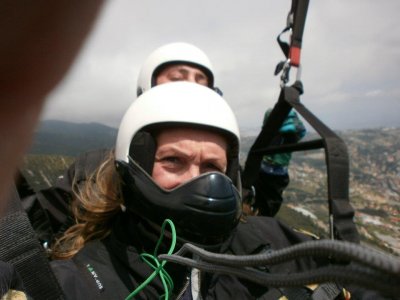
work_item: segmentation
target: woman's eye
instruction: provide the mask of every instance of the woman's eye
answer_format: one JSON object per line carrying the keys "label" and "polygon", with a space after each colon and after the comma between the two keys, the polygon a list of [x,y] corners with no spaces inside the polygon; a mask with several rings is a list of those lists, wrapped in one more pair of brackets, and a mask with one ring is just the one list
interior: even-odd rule
{"label": "woman's eye", "polygon": [[180,81],[184,80],[183,76],[179,73],[173,73],[175,74],[170,74],[168,78],[171,81]]}
{"label": "woman's eye", "polygon": [[178,157],[173,156],[169,156],[161,159],[161,163],[164,169],[173,172],[177,172],[177,171],[182,169],[184,164],[184,162]]}
{"label": "woman's eye", "polygon": [[161,159],[162,162],[173,165],[173,164],[176,165],[180,163],[181,161],[178,157],[170,156],[166,157],[165,157]]}
{"label": "woman's eye", "polygon": [[224,173],[223,167],[222,169],[219,165],[212,163],[210,163],[205,166],[205,167],[207,171],[215,171],[219,172]]}

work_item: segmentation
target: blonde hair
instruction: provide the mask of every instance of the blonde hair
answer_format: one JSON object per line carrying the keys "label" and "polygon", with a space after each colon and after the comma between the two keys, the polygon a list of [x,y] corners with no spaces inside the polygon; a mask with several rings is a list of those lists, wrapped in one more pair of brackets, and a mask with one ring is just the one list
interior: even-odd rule
{"label": "blonde hair", "polygon": [[121,209],[121,205],[123,201],[120,190],[120,180],[115,168],[114,159],[114,154],[111,152],[105,161],[88,178],[81,187],[73,182],[73,187],[75,198],[72,204],[72,211],[75,218],[76,224],[72,226],[57,240],[52,248],[52,258],[57,259],[66,259],[71,257],[77,253],[88,241],[96,239],[101,239],[105,237],[110,233],[113,220],[115,216]]}

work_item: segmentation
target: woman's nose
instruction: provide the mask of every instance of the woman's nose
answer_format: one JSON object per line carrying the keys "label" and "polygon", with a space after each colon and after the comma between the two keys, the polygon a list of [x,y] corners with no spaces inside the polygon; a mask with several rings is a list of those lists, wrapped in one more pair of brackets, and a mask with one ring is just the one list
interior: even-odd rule
{"label": "woman's nose", "polygon": [[190,180],[195,177],[199,176],[200,174],[200,170],[199,166],[195,165],[193,165],[189,167],[183,175],[182,178],[182,182],[180,183],[183,183]]}

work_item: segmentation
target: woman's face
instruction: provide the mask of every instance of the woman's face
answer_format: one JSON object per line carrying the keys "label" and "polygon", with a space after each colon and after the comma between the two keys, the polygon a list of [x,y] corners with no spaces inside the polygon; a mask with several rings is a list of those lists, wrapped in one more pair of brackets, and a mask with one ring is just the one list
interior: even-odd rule
{"label": "woman's face", "polygon": [[186,128],[174,128],[162,131],[156,138],[157,142],[157,147],[152,175],[155,182],[162,187],[166,189],[171,189],[203,173],[214,171],[225,173],[227,168],[227,151],[228,145],[224,137],[219,134],[200,129]]}

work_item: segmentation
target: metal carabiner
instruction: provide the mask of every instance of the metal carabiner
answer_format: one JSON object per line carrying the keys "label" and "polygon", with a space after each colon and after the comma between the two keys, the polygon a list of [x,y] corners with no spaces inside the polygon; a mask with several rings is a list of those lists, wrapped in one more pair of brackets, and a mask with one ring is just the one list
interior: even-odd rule
{"label": "metal carabiner", "polygon": [[286,85],[289,80],[289,74],[291,66],[290,63],[290,59],[287,59],[284,63],[281,71],[282,73],[280,79],[281,77],[281,81],[280,85],[282,89]]}
{"label": "metal carabiner", "polygon": [[301,74],[302,68],[300,64],[295,68],[297,69],[296,74],[296,81],[301,81]]}
{"label": "metal carabiner", "polygon": [[[282,69],[281,80],[280,87],[282,88],[286,86],[289,81],[289,75],[292,65],[291,66],[291,61],[292,60],[288,59],[284,62]],[[297,65],[299,66],[292,66],[295,67],[297,69],[296,74],[296,81],[300,81],[301,79],[301,65]]]}

